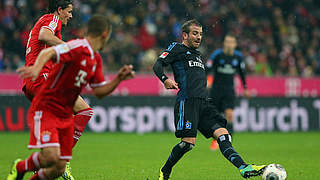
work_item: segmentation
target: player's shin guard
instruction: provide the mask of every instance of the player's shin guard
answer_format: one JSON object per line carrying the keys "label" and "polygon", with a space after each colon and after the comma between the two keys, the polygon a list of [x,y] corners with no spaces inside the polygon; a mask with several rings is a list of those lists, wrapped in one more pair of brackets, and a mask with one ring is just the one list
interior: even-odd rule
{"label": "player's shin guard", "polygon": [[87,109],[82,110],[76,113],[76,115],[74,117],[74,142],[73,147],[75,146],[83,132],[86,126],[86,125],[91,118],[93,114],[93,110],[91,108],[87,108]]}
{"label": "player's shin guard", "polygon": [[225,135],[221,135],[217,140],[218,144],[219,144],[220,150],[226,159],[228,159],[232,164],[238,168],[239,168],[242,166],[246,166],[246,164],[240,156],[234,149],[232,146],[231,136],[228,134],[223,134]]}
{"label": "player's shin guard", "polygon": [[170,174],[173,166],[181,159],[184,154],[191,150],[194,146],[193,144],[187,142],[181,141],[181,142],[174,146],[170,155],[164,166],[162,167],[161,171],[165,173]]}
{"label": "player's shin guard", "polygon": [[40,169],[39,152],[34,152],[32,155],[25,160],[21,161],[17,164],[17,169],[18,173],[24,173],[28,171],[35,171],[39,169]]}

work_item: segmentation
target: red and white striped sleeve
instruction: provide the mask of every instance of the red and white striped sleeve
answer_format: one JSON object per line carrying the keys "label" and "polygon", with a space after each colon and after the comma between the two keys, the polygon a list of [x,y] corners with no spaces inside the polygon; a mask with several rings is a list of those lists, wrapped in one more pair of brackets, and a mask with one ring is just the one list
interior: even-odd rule
{"label": "red and white striped sleeve", "polygon": [[89,84],[90,84],[90,87],[93,88],[94,88],[103,86],[108,83],[105,80],[104,75],[102,69],[102,59],[99,53],[95,53],[95,58],[97,63],[93,70],[94,71],[94,75]]}
{"label": "red and white striped sleeve", "polygon": [[57,27],[61,27],[59,25],[59,21],[60,21],[58,16],[54,15],[49,15],[51,16],[45,16],[47,17],[43,18],[42,28],[45,28],[51,31],[53,32],[51,33],[55,33],[57,29]]}
{"label": "red and white striped sleeve", "polygon": [[74,61],[79,60],[79,58],[82,54],[83,51],[82,48],[85,44],[84,40],[78,39],[77,40],[73,40],[66,43],[57,45],[53,47],[56,53],[56,62],[58,63],[63,62]]}

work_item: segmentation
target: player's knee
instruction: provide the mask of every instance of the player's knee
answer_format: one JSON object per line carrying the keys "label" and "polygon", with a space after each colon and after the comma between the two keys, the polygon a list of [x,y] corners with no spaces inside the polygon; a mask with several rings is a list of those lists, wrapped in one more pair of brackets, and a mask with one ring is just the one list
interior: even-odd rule
{"label": "player's knee", "polygon": [[229,134],[228,130],[225,128],[220,128],[216,130],[213,132],[213,136],[216,140],[217,139],[222,135],[227,134]]}
{"label": "player's knee", "polygon": [[182,141],[179,143],[179,147],[185,152],[189,152],[188,151],[192,150],[195,145],[194,144]]}
{"label": "player's knee", "polygon": [[60,158],[60,154],[59,151],[49,151],[51,152],[47,152],[43,153],[43,156],[45,161],[44,165],[45,163],[47,167],[49,167],[57,164]]}

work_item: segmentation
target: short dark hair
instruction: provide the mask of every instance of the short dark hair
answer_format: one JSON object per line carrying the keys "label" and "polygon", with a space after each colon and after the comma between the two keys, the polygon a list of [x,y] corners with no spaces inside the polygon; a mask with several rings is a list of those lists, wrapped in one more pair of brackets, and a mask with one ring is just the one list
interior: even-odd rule
{"label": "short dark hair", "polygon": [[73,2],[73,0],[49,0],[48,11],[48,13],[53,13],[58,10],[59,6],[60,7],[63,9],[67,8],[70,4],[71,6]]}
{"label": "short dark hair", "polygon": [[94,15],[89,19],[88,24],[88,30],[87,34],[95,37],[100,35],[106,30],[111,31],[112,26],[106,17],[102,15]]}
{"label": "short dark hair", "polygon": [[192,19],[192,20],[187,21],[184,23],[183,24],[181,28],[182,32],[189,33],[190,31],[190,26],[194,25],[199,27],[203,27],[202,26],[196,19]]}

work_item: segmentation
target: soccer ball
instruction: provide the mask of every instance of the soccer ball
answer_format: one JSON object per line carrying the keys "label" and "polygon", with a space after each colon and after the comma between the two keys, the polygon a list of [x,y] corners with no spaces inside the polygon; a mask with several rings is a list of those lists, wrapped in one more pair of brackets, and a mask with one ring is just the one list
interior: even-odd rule
{"label": "soccer ball", "polygon": [[271,164],[269,165],[265,168],[263,175],[262,174],[262,179],[264,180],[285,180],[287,176],[287,174],[284,168],[279,164]]}

